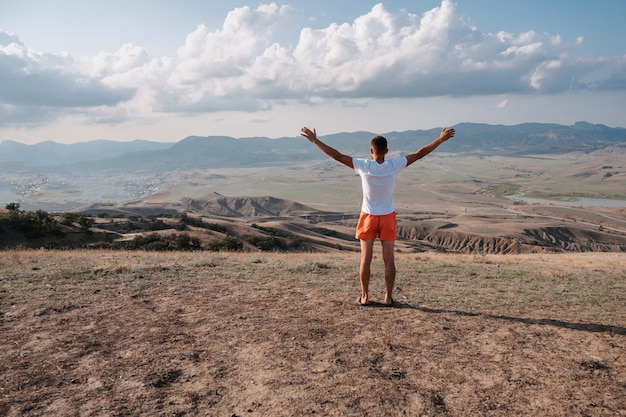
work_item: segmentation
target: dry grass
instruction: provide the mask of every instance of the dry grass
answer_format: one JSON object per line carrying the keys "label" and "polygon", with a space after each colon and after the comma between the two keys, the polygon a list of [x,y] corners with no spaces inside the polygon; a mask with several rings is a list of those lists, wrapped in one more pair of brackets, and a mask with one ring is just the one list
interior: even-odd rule
{"label": "dry grass", "polygon": [[[397,254],[397,308],[358,307],[357,254],[165,253],[92,251],[7,251],[0,258],[0,369],[0,414],[10,416],[222,415],[227,416],[351,415],[462,416],[470,415],[625,416],[626,360],[626,259],[622,254],[494,255]],[[372,299],[382,300],[382,261],[376,258],[373,265]]]}

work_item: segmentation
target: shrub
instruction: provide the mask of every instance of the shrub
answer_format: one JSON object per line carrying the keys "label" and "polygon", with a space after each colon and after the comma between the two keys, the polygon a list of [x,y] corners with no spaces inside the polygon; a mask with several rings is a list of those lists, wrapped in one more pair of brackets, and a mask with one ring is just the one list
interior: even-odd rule
{"label": "shrub", "polygon": [[163,241],[153,241],[146,245],[145,245],[144,249],[150,251],[164,251],[169,249],[169,246],[167,242]]}
{"label": "shrub", "polygon": [[46,211],[38,210],[34,212],[30,211],[19,211],[19,204],[13,203],[7,205],[8,212],[0,216],[0,229],[7,229],[12,230],[26,234],[30,238],[43,236],[49,234],[56,236],[62,236],[63,234],[57,222]]}
{"label": "shrub", "polygon": [[243,248],[243,242],[236,238],[228,236],[222,240],[213,242],[209,245],[209,249],[213,251],[241,251]]}
{"label": "shrub", "polygon": [[250,244],[263,251],[270,251],[279,246],[279,242],[277,238],[273,236],[263,237],[253,236],[249,236],[245,241]]}
{"label": "shrub", "polygon": [[181,216],[181,222],[189,226],[198,227],[214,231],[221,233],[228,233],[228,228],[222,225],[215,223],[206,223],[201,218],[190,217],[186,214],[184,212]]}
{"label": "shrub", "polygon": [[79,220],[79,214],[77,213],[69,212],[65,212],[61,214],[59,222],[64,225],[70,226],[71,225]]}
{"label": "shrub", "polygon": [[83,229],[88,231],[90,227],[92,227],[95,221],[93,218],[86,216],[82,215],[78,217],[78,222]]}

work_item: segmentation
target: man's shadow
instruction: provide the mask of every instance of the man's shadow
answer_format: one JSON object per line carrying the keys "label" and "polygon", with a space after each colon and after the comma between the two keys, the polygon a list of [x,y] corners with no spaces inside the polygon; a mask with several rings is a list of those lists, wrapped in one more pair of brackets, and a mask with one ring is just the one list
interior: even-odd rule
{"label": "man's shadow", "polygon": [[[412,309],[431,314],[443,314],[441,313],[453,314],[461,316],[480,317],[519,323],[551,326],[581,331],[600,333],[609,333],[613,334],[626,335],[626,327],[608,325],[593,323],[578,323],[552,319],[513,317],[502,315],[497,315],[486,313],[467,312],[453,309],[439,309],[421,306],[416,306],[406,303],[394,301],[393,308],[398,309]],[[371,307],[389,308],[389,306],[379,303],[370,303]]]}

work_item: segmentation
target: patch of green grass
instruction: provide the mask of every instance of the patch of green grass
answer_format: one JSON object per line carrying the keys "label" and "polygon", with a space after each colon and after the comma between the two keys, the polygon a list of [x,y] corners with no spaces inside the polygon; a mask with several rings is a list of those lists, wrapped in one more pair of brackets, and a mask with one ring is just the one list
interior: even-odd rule
{"label": "patch of green grass", "polygon": [[519,194],[521,188],[520,185],[511,183],[495,183],[487,185],[487,188],[481,191],[483,194],[487,194],[491,195],[495,197],[505,197],[511,195],[515,195]]}
{"label": "patch of green grass", "polygon": [[39,291],[41,289],[41,285],[40,284],[32,281],[24,280],[23,280],[18,282],[18,286],[16,288],[18,291],[30,293]]}
{"label": "patch of green grass", "polygon": [[0,309],[8,307],[12,305],[13,304],[12,302],[5,299],[7,292],[8,292],[6,288],[4,287],[0,287]]}
{"label": "patch of green grass", "polygon": [[[624,280],[615,275],[597,275],[585,268],[559,268],[552,265],[550,270],[518,263],[512,264],[493,262],[494,256],[484,260],[474,258],[474,262],[469,262],[467,257],[442,256],[434,261],[407,262],[401,258],[396,264],[398,274],[397,285],[402,288],[403,294],[411,294],[410,301],[424,307],[437,310],[510,317],[546,317],[562,320],[580,320],[580,312],[584,312],[585,319],[593,321],[608,321],[605,317],[617,314],[611,321],[616,319],[620,305],[617,299],[624,299],[618,295],[623,293]],[[376,285],[376,277],[371,280]],[[504,262],[507,257],[500,257]]]}

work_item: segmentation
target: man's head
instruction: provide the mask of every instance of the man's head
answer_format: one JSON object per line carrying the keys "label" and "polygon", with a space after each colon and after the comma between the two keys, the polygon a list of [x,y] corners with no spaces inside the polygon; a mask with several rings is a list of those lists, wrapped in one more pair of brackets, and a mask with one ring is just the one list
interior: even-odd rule
{"label": "man's head", "polygon": [[382,136],[375,136],[371,141],[371,146],[370,151],[373,157],[378,160],[382,158],[384,161],[384,157],[388,150],[387,139]]}

